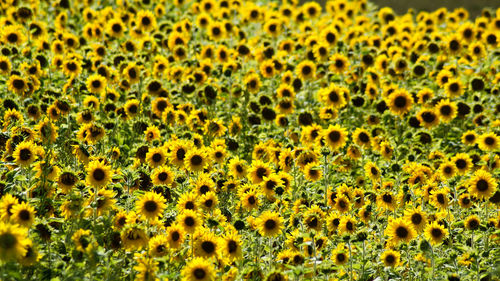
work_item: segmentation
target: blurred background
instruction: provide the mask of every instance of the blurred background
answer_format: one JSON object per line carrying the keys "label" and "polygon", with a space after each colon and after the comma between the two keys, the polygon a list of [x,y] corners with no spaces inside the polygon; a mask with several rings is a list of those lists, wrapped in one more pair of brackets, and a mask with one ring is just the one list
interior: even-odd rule
{"label": "blurred background", "polygon": [[[500,0],[368,0],[376,4],[380,7],[387,6],[393,8],[395,12],[399,14],[404,13],[410,8],[412,8],[418,11],[422,10],[427,11],[432,11],[437,9],[441,7],[445,7],[451,10],[459,7],[463,7],[467,9],[472,17],[476,16],[481,14],[482,9],[486,7],[497,9],[500,5]],[[326,0],[315,0],[322,4],[326,2]],[[307,2],[307,0],[303,0],[300,2]]]}

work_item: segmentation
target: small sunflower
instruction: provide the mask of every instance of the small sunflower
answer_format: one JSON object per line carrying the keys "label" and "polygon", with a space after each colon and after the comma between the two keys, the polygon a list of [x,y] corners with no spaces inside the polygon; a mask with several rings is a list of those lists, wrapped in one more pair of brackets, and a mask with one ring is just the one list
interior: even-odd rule
{"label": "small sunflower", "polygon": [[386,267],[396,267],[399,265],[400,261],[400,253],[389,249],[390,250],[385,250],[380,257],[381,261],[383,262]]}
{"label": "small sunflower", "polygon": [[145,231],[142,227],[138,225],[133,224],[131,225],[125,226],[125,227],[121,232],[121,237],[123,244],[125,248],[131,250],[135,250],[140,249],[146,246],[147,246],[148,240],[148,239],[147,235]]}
{"label": "small sunflower", "polygon": [[198,227],[200,227],[202,223],[201,219],[198,214],[198,213],[193,210],[186,209],[188,210],[184,210],[177,216],[177,221],[181,227],[186,231],[184,232],[193,233],[194,233]]}
{"label": "small sunflower", "polygon": [[210,261],[204,258],[200,257],[196,257],[191,260],[187,264],[183,269],[181,273],[182,277],[182,281],[208,281],[215,280],[216,273],[214,268]]}
{"label": "small sunflower", "polygon": [[173,183],[174,178],[174,174],[171,170],[171,169],[166,166],[161,166],[154,169],[152,174],[151,175],[152,180],[154,185],[157,186],[163,185],[164,186],[168,186]]}
{"label": "small sunflower", "polygon": [[274,236],[278,235],[281,231],[284,225],[283,224],[283,218],[279,216],[279,214],[274,212],[268,211],[266,211],[260,215],[256,220],[256,224],[259,232],[262,236]]}
{"label": "small sunflower", "polygon": [[186,237],[186,233],[183,228],[178,224],[173,224],[166,229],[166,235],[167,241],[169,248],[174,249],[179,249],[182,245]]}
{"label": "small sunflower", "polygon": [[335,125],[331,125],[326,129],[323,130],[321,134],[322,134],[323,138],[331,149],[336,150],[340,149],[344,147],[346,143],[348,134],[346,129],[341,127],[337,124]]}
{"label": "small sunflower", "polygon": [[270,165],[260,160],[254,160],[248,172],[248,176],[252,183],[257,184],[261,183],[264,179],[264,177],[268,177],[271,173],[272,171]]}
{"label": "small sunflower", "polygon": [[413,100],[408,92],[404,90],[397,90],[392,93],[388,98],[389,99],[388,106],[391,112],[397,115],[403,116],[404,115],[409,112],[412,106],[413,102]]}
{"label": "small sunflower", "polygon": [[470,178],[468,183],[468,187],[470,194],[480,199],[489,199],[495,192],[497,188],[497,182],[495,178],[488,172],[484,170],[477,170],[474,174],[472,178]]}
{"label": "small sunflower", "polygon": [[100,161],[95,160],[91,162],[90,162],[87,168],[87,177],[86,179],[88,184],[97,188],[104,187],[110,183],[111,182],[112,172],[112,168],[105,164]]}
{"label": "small sunflower", "polygon": [[498,149],[500,142],[500,137],[495,134],[496,133],[491,132],[489,133],[485,133],[479,136],[477,142],[479,146],[480,149],[484,151],[494,151]]}
{"label": "small sunflower", "polygon": [[166,207],[166,202],[165,198],[161,195],[157,193],[153,192],[147,192],[139,198],[136,204],[136,210],[149,219],[155,219],[163,216],[163,212]]}
{"label": "small sunflower", "polygon": [[205,150],[199,149],[192,149],[186,153],[184,161],[184,165],[189,171],[198,172],[202,171],[209,163],[208,158],[209,158]]}
{"label": "small sunflower", "polygon": [[296,68],[296,74],[299,78],[303,80],[307,80],[311,79],[315,76],[316,72],[316,66],[312,61],[306,60],[299,63]]}
{"label": "small sunflower", "polygon": [[437,245],[441,243],[448,234],[448,230],[441,225],[436,221],[434,221],[434,222],[427,225],[424,232],[426,237],[432,245]]}
{"label": "small sunflower", "polygon": [[30,205],[26,202],[22,202],[13,206],[11,210],[12,214],[11,218],[13,219],[15,223],[19,224],[21,226],[30,228],[29,227],[33,224],[35,217],[35,211],[34,207]]}
{"label": "small sunflower", "polygon": [[342,265],[346,264],[349,260],[350,257],[349,256],[348,251],[345,246],[344,243],[339,243],[336,248],[332,253],[332,258],[335,264],[339,266]]}
{"label": "small sunflower", "polygon": [[90,230],[78,229],[72,236],[72,240],[75,245],[77,250],[84,253],[88,253],[96,246],[94,241]]}
{"label": "small sunflower", "polygon": [[408,221],[402,218],[397,219],[391,219],[385,231],[385,235],[389,236],[389,242],[394,245],[396,245],[402,242],[404,243],[408,243],[416,237],[416,232],[412,224]]}
{"label": "small sunflower", "polygon": [[106,87],[106,79],[102,76],[98,74],[94,74],[90,76],[89,76],[86,81],[87,90],[91,93],[96,94],[101,94],[104,90]]}
{"label": "small sunflower", "polygon": [[35,144],[33,142],[29,141],[28,142],[24,141],[17,145],[17,146],[13,154],[16,164],[20,165],[21,166],[26,167],[30,165],[36,160],[37,154],[40,154],[41,148],[40,148]]}
{"label": "small sunflower", "polygon": [[18,75],[11,75],[7,81],[8,89],[16,94],[20,95],[24,95],[27,91],[29,86],[28,87],[28,82],[22,77]]}
{"label": "small sunflower", "polygon": [[28,232],[27,228],[21,228],[18,226],[13,224],[2,222],[0,220],[0,259],[5,261],[9,260],[13,260],[20,259],[27,253],[26,247],[29,245],[30,241],[28,237]]}
{"label": "small sunflower", "polygon": [[474,230],[478,229],[481,223],[480,218],[476,215],[469,215],[465,220],[464,225],[466,229],[470,230]]}

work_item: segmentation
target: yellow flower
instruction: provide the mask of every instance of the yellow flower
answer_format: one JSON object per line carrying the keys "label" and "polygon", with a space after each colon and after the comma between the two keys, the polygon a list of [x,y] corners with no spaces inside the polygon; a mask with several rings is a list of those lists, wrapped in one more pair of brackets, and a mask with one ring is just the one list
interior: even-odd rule
{"label": "yellow flower", "polygon": [[163,216],[163,212],[166,207],[166,202],[165,198],[161,195],[154,192],[147,192],[139,198],[136,204],[136,211],[141,213],[143,215],[148,219],[155,219]]}
{"label": "yellow flower", "polygon": [[262,236],[270,236],[268,237],[276,236],[279,234],[284,226],[283,223],[283,218],[279,216],[279,214],[275,212],[267,211],[266,211],[260,215],[256,220],[257,227],[259,232]]}
{"label": "yellow flower", "polygon": [[401,242],[408,243],[416,237],[416,232],[412,224],[403,218],[395,219],[390,220],[384,234],[389,237],[389,242],[395,246]]}
{"label": "yellow flower", "polygon": [[87,168],[87,177],[86,179],[88,184],[97,188],[104,187],[110,183],[111,182],[112,174],[112,170],[111,168],[100,161],[95,160],[91,162],[90,162]]}
{"label": "yellow flower", "polygon": [[426,237],[432,245],[439,245],[448,234],[448,230],[442,226],[436,221],[434,221],[434,222],[427,225],[424,232]]}

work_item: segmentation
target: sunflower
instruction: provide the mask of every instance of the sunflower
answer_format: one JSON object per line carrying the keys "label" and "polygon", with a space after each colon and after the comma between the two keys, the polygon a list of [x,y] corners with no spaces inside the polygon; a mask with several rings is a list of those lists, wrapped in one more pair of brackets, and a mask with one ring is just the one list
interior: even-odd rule
{"label": "sunflower", "polygon": [[97,246],[93,239],[92,235],[90,230],[78,229],[72,236],[72,240],[76,247],[76,250],[85,253],[89,253],[96,246]]}
{"label": "sunflower", "polygon": [[451,160],[454,164],[459,174],[462,175],[466,174],[472,167],[473,163],[471,158],[468,154],[464,153],[459,153],[452,157]]}
{"label": "sunflower", "polygon": [[186,233],[183,228],[178,224],[173,224],[166,229],[166,237],[169,248],[174,249],[180,249],[186,237]]}
{"label": "sunflower", "polygon": [[126,117],[131,118],[133,118],[139,114],[141,110],[140,106],[140,102],[136,99],[128,99],[124,106]]}
{"label": "sunflower", "polygon": [[386,267],[396,267],[399,265],[400,261],[400,253],[393,250],[387,249],[389,250],[385,250],[380,257],[381,261],[383,262]]}
{"label": "sunflower", "polygon": [[346,105],[346,101],[345,97],[347,94],[347,89],[332,84],[328,88],[324,88],[320,90],[319,90],[318,94],[321,100],[327,104],[328,106],[332,106],[337,109],[344,107]]}
{"label": "sunflower", "polygon": [[332,253],[332,258],[335,264],[338,266],[346,264],[349,260],[349,258],[350,258],[345,246],[344,243],[339,243],[336,248]]}
{"label": "sunflower", "polygon": [[144,229],[140,226],[135,224],[131,224],[126,226],[125,226],[121,232],[121,239],[123,243],[125,249],[133,250],[137,250],[147,246],[148,242],[148,238],[146,233]]}
{"label": "sunflower", "polygon": [[156,235],[149,240],[148,245],[149,252],[152,256],[156,257],[160,257],[165,256],[168,252],[168,244],[166,235]]}
{"label": "sunflower", "polygon": [[393,211],[396,209],[398,203],[398,199],[396,195],[395,197],[390,191],[384,191],[386,192],[381,192],[377,195],[376,199],[376,203],[378,207],[384,210]]}
{"label": "sunflower", "polygon": [[75,77],[79,75],[81,73],[82,69],[80,61],[76,60],[78,59],[72,58],[74,59],[70,59],[64,60],[62,65],[63,71],[64,74],[71,77]]}
{"label": "sunflower", "polygon": [[98,74],[93,74],[87,78],[86,83],[87,90],[91,93],[96,94],[101,94],[104,90],[106,87],[106,79],[102,76]]}
{"label": "sunflower", "polygon": [[204,230],[200,229],[195,233],[193,238],[194,240],[194,251],[196,256],[200,256],[206,258],[215,257],[219,256],[219,253],[221,249],[220,238],[213,233],[208,230]]}
{"label": "sunflower", "polygon": [[439,166],[439,171],[442,176],[446,179],[449,179],[456,175],[457,170],[455,164],[451,161],[446,161]]}
{"label": "sunflower", "polygon": [[458,199],[458,204],[459,202],[460,207],[464,208],[468,208],[472,207],[473,203],[469,194],[465,193],[461,195],[460,195]]}
{"label": "sunflower", "polygon": [[320,231],[323,226],[323,220],[324,214],[322,210],[316,205],[315,205],[311,207],[304,213],[303,218],[303,224],[309,229],[313,229],[317,231]]}
{"label": "sunflower", "polygon": [[431,195],[431,202],[436,208],[445,209],[448,207],[450,199],[449,198],[449,189],[447,188],[441,188],[441,189],[433,191]]}
{"label": "sunflower", "polygon": [[413,100],[409,93],[405,90],[399,90],[393,92],[393,93],[388,96],[388,106],[391,112],[394,114],[402,116],[409,112],[412,106],[413,102]]}
{"label": "sunflower", "polygon": [[451,98],[455,98],[460,96],[463,94],[464,90],[464,88],[460,80],[453,78],[454,79],[449,79],[447,83],[444,85],[446,94]]}
{"label": "sunflower", "polygon": [[169,158],[171,163],[179,167],[182,167],[186,158],[186,154],[192,149],[192,147],[190,143],[182,140],[177,140],[172,143],[170,147],[170,151]]}
{"label": "sunflower", "polygon": [[330,64],[329,69],[335,73],[339,73],[340,74],[345,72],[349,66],[349,62],[346,56],[336,53],[338,54],[335,54],[330,57]]}
{"label": "sunflower", "polygon": [[253,163],[249,169],[248,174],[249,179],[255,184],[260,184],[264,179],[264,177],[267,177],[271,174],[272,170],[269,164],[264,162],[260,160],[255,160],[251,162]]}
{"label": "sunflower", "polygon": [[472,145],[476,144],[477,140],[479,137],[476,132],[470,130],[464,133],[463,132],[461,139],[464,144],[473,146]]}
{"label": "sunflower", "polygon": [[355,233],[357,228],[356,227],[357,222],[356,221],[354,218],[349,215],[346,215],[341,218],[340,219],[338,229],[341,234],[346,235],[351,235]]}
{"label": "sunflower", "polygon": [[19,263],[25,266],[31,266],[35,264],[39,261],[40,257],[37,250],[32,244],[34,244],[30,240],[26,246],[26,253],[22,258],[18,260]]}
{"label": "sunflower", "polygon": [[435,108],[439,116],[439,119],[446,123],[450,122],[452,120],[456,117],[457,113],[457,105],[453,102],[451,102],[447,99],[441,99]]}
{"label": "sunflower", "polygon": [[15,74],[10,76],[7,82],[8,88],[8,89],[16,94],[20,95],[24,95],[28,90],[28,83],[25,79],[18,75],[15,75]]}
{"label": "sunflower", "polygon": [[153,30],[156,26],[156,19],[154,15],[151,11],[147,10],[142,10],[137,13],[136,18],[136,22],[139,29],[146,32]]}
{"label": "sunflower", "polygon": [[311,182],[315,182],[321,179],[323,175],[323,173],[317,163],[308,163],[303,169],[304,174],[306,179],[307,180]]}
{"label": "sunflower", "polygon": [[44,176],[47,180],[55,181],[58,176],[60,172],[60,168],[59,167],[54,165],[54,163],[46,163],[46,161],[40,161],[35,164],[35,168],[34,169],[36,172],[35,177],[38,178],[43,179]]}
{"label": "sunflower", "polygon": [[138,83],[140,79],[140,67],[134,63],[130,63],[123,69],[122,74],[122,78],[127,80],[130,85],[132,85]]}
{"label": "sunflower", "polygon": [[74,186],[78,183],[79,179],[77,175],[70,171],[62,171],[64,172],[60,173],[57,181],[59,187],[62,189],[63,193],[67,194]]}
{"label": "sunflower", "polygon": [[261,82],[259,76],[255,73],[251,73],[247,75],[244,80],[244,84],[248,92],[253,93],[254,93],[258,92],[261,86]]}
{"label": "sunflower", "polygon": [[21,166],[26,167],[32,164],[36,159],[37,154],[40,154],[41,150],[37,145],[30,141],[26,142],[27,141],[24,141],[17,145],[17,146],[13,154],[16,164]]}
{"label": "sunflower", "polygon": [[3,42],[7,44],[20,45],[26,40],[26,38],[22,31],[24,28],[20,25],[14,24],[10,24],[12,25],[6,25],[1,29],[2,41]]}
{"label": "sunflower", "polygon": [[153,168],[156,168],[161,166],[164,165],[167,159],[164,150],[164,148],[160,147],[156,147],[154,148],[150,148],[147,153],[146,156],[146,160],[149,166]]}
{"label": "sunflower", "polygon": [[312,61],[306,60],[299,63],[296,68],[296,75],[302,80],[307,80],[311,79],[315,76],[316,72],[316,66]]}
{"label": "sunflower", "polygon": [[206,193],[201,196],[199,201],[201,206],[205,209],[208,210],[213,210],[216,206],[218,203],[218,199],[216,194],[212,191]]}
{"label": "sunflower", "polygon": [[153,280],[158,280],[156,272],[159,270],[158,264],[160,264],[152,257],[151,257],[145,253],[140,253],[142,254],[135,253],[134,257],[137,263],[138,264],[132,268],[137,271],[137,276],[134,277],[138,280],[143,280],[148,281]]}
{"label": "sunflower", "polygon": [[397,219],[391,219],[388,224],[387,228],[385,230],[385,235],[389,236],[389,243],[396,245],[401,242],[408,243],[416,237],[416,232],[412,224],[408,221],[403,218]]}
{"label": "sunflower", "polygon": [[479,217],[476,215],[470,215],[465,219],[464,224],[465,228],[469,230],[473,230],[473,231],[479,228],[481,222]]}
{"label": "sunflower", "polygon": [[126,28],[124,24],[121,19],[117,18],[114,18],[107,22],[107,33],[111,36],[115,38],[119,38],[123,36],[123,35],[126,30]]}
{"label": "sunflower", "polygon": [[0,221],[0,259],[5,261],[19,259],[26,255],[27,251],[27,247],[31,242],[28,237],[28,232],[27,228],[21,228],[14,224],[7,223]]}
{"label": "sunflower", "polygon": [[162,117],[164,112],[166,112],[169,107],[171,107],[171,105],[166,98],[162,97],[157,97],[159,98],[155,98],[152,102],[151,107],[154,114],[159,117]]}
{"label": "sunflower", "polygon": [[192,149],[186,153],[184,161],[184,165],[189,171],[198,172],[202,171],[209,163],[209,158],[205,150],[201,149]]}
{"label": "sunflower", "polygon": [[257,226],[257,228],[259,232],[262,236],[269,236],[267,237],[277,236],[281,231],[283,227],[283,218],[279,216],[279,214],[275,212],[269,211],[265,211],[257,218],[255,222]]}
{"label": "sunflower", "polygon": [[321,134],[328,145],[331,149],[336,150],[340,149],[344,147],[346,143],[348,134],[345,128],[339,127],[341,126],[337,124],[335,125],[331,125],[326,129],[324,129],[321,133]]}
{"label": "sunflower", "polygon": [[159,139],[161,135],[160,131],[158,127],[153,125],[151,125],[144,131],[145,139],[147,142],[151,142]]}
{"label": "sunflower", "polygon": [[196,257],[189,261],[183,269],[181,273],[182,275],[182,281],[208,281],[215,280],[216,273],[210,261],[201,257]]}
{"label": "sunflower", "polygon": [[427,225],[424,232],[426,237],[432,245],[439,245],[448,234],[448,230],[442,226],[436,221],[434,221],[434,222]]}
{"label": "sunflower", "polygon": [[198,213],[193,210],[185,209],[187,210],[183,210],[179,215],[178,214],[177,221],[179,224],[183,229],[184,230],[189,233],[194,233],[198,227],[200,227],[202,223],[201,219],[198,214]]}
{"label": "sunflower", "polygon": [[10,220],[11,216],[13,215],[12,210],[12,209],[15,205],[19,204],[19,199],[15,197],[10,194],[6,194],[1,198],[0,203],[0,219],[6,221]]}
{"label": "sunflower", "polygon": [[[351,206],[350,205],[350,201],[346,195],[342,194],[338,194],[335,199],[334,208],[341,213],[345,213],[349,212]],[[333,203],[331,196],[330,195],[330,199],[332,202]]]}
{"label": "sunflower", "polygon": [[369,132],[365,129],[360,128],[356,128],[352,136],[354,141],[357,145],[362,147],[365,148],[369,148],[371,144],[371,138]]}
{"label": "sunflower", "polygon": [[381,174],[380,170],[375,163],[374,163],[370,161],[364,165],[364,168],[366,175],[374,181],[376,181],[380,178]]}
{"label": "sunflower", "polygon": [[495,193],[497,186],[497,182],[495,178],[488,172],[484,170],[477,170],[474,174],[472,178],[469,179],[468,184],[468,189],[470,194],[480,199],[489,199]]}
{"label": "sunflower", "polygon": [[480,149],[484,151],[494,151],[498,149],[500,141],[500,139],[495,133],[491,132],[489,133],[485,133],[479,136],[477,142],[479,146]]}
{"label": "sunflower", "polygon": [[147,192],[138,199],[135,205],[137,213],[138,211],[148,219],[155,219],[163,216],[163,212],[166,207],[166,202],[165,198],[161,195],[157,193],[153,192]]}
{"label": "sunflower", "polygon": [[211,136],[218,137],[222,137],[225,133],[227,130],[222,121],[217,119],[212,119],[206,123],[204,128],[206,133],[207,134]]}
{"label": "sunflower", "polygon": [[5,56],[0,55],[0,74],[5,75],[9,73],[11,69],[11,63],[9,58]]}
{"label": "sunflower", "polygon": [[97,188],[104,187],[111,182],[112,174],[112,168],[100,161],[94,160],[88,164],[87,169],[87,177],[86,179],[88,184]]}
{"label": "sunflower", "polygon": [[439,116],[434,109],[424,108],[418,112],[417,117],[417,118],[423,126],[424,127],[429,129],[439,124]]}
{"label": "sunflower", "polygon": [[241,199],[240,200],[243,208],[248,211],[255,209],[259,206],[259,200],[258,193],[257,193],[253,191],[248,191],[250,192],[246,192],[240,197]]}
{"label": "sunflower", "polygon": [[208,30],[208,35],[213,41],[217,41],[225,37],[226,35],[225,29],[223,23],[218,21],[212,21],[209,23]]}
{"label": "sunflower", "polygon": [[15,223],[20,225],[21,226],[29,228],[33,223],[34,222],[35,214],[36,213],[34,207],[30,205],[26,202],[22,202],[13,206],[11,210],[12,215],[11,217]]}
{"label": "sunflower", "polygon": [[405,219],[410,222],[418,233],[420,233],[425,227],[427,223],[427,217],[426,213],[422,211],[423,210],[416,208],[411,209],[413,210],[409,210],[405,211]]}
{"label": "sunflower", "polygon": [[166,166],[161,166],[154,169],[151,175],[152,180],[154,185],[157,186],[167,186],[171,185],[174,179],[174,175],[170,168]]}

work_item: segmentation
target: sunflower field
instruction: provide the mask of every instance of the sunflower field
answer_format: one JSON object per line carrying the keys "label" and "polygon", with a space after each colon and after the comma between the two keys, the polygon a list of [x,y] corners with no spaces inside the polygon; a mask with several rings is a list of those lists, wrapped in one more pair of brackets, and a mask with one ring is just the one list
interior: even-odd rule
{"label": "sunflower field", "polygon": [[223,0],[2,0],[0,8],[0,280],[174,280],[197,281],[220,280],[481,280],[500,280],[500,9],[485,8],[475,19],[464,8],[426,12],[412,11],[398,16],[391,8],[380,8],[366,0],[329,0],[323,7],[314,2]]}

